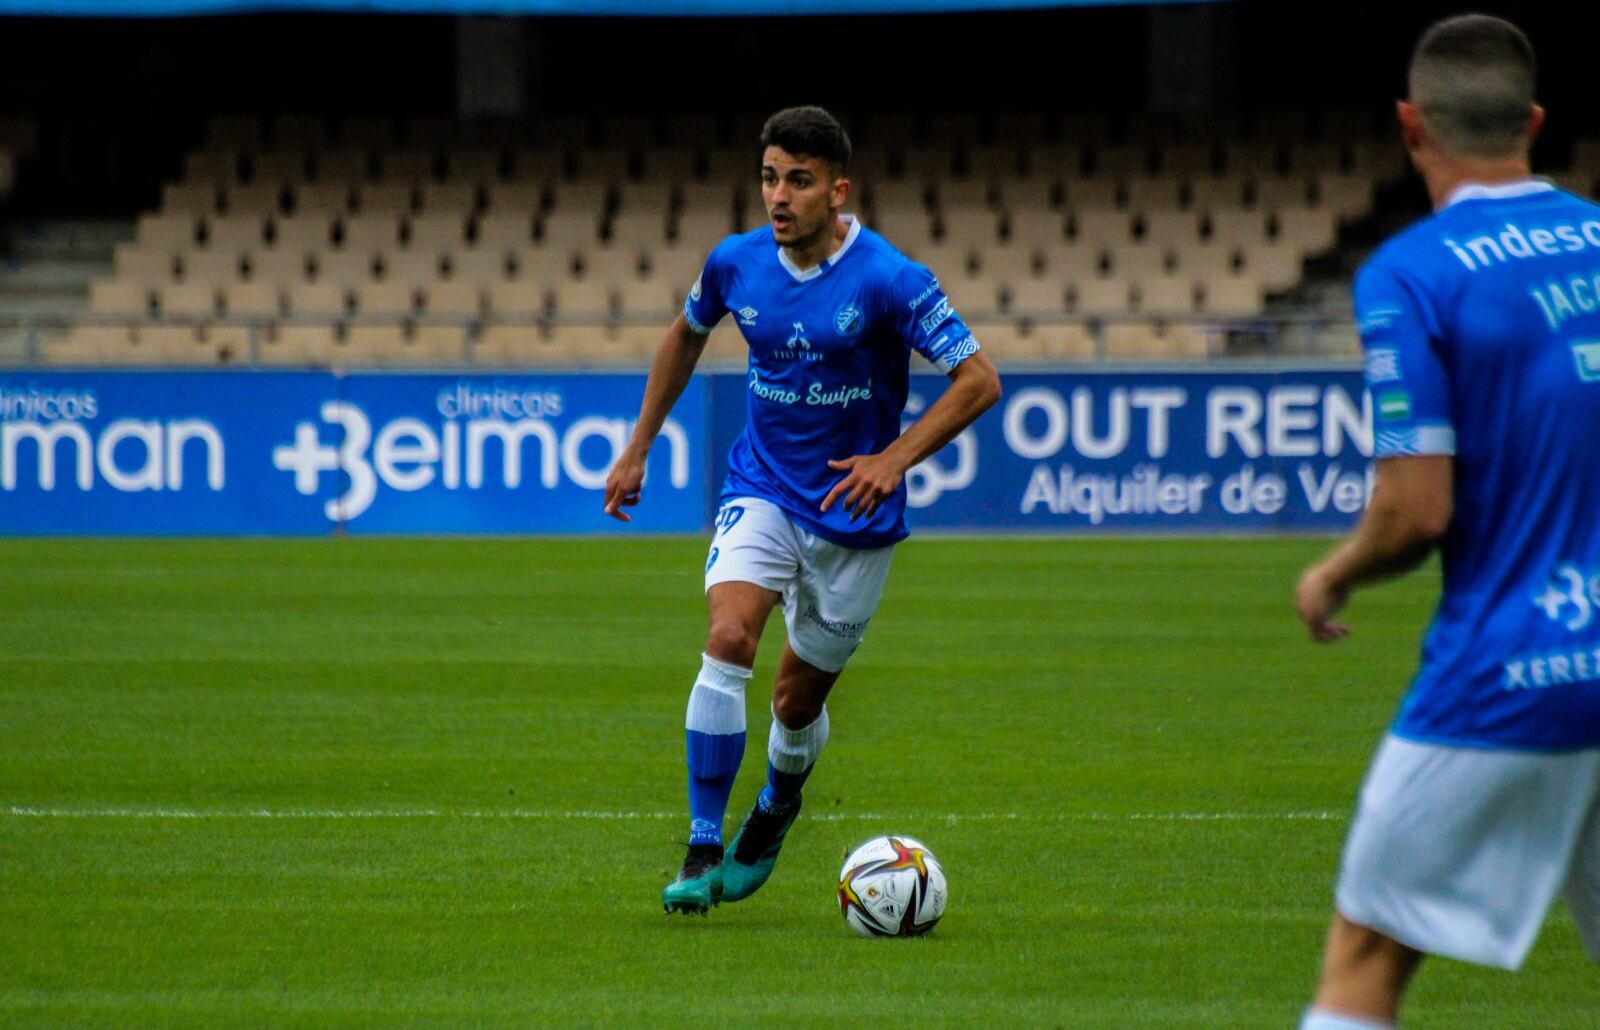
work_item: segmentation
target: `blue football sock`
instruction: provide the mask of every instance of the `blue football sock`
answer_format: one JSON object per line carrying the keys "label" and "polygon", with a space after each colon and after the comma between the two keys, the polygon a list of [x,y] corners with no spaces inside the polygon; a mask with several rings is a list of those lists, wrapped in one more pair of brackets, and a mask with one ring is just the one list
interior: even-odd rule
{"label": "blue football sock", "polygon": [[759,795],[758,802],[762,809],[768,811],[788,806],[799,794],[814,765],[808,766],[800,773],[785,773],[768,762],[768,782]]}
{"label": "blue football sock", "polygon": [[746,740],[743,690],[751,675],[751,671],[703,655],[703,663],[691,694],[686,715],[686,750],[691,824],[689,845],[722,844],[722,824],[734,780],[741,762]]}

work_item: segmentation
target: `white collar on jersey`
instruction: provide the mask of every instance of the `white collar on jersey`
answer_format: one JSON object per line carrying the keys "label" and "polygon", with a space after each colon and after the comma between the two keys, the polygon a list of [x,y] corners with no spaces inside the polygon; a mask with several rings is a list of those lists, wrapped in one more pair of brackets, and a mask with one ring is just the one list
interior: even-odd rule
{"label": "white collar on jersey", "polygon": [[862,227],[854,215],[841,215],[839,219],[849,225],[846,237],[837,251],[817,265],[803,270],[796,265],[782,247],[778,248],[779,261],[796,281],[806,282],[821,275],[825,268],[837,263],[855,242]]}
{"label": "white collar on jersey", "polygon": [[1546,180],[1534,178],[1530,178],[1491,186],[1474,182],[1463,183],[1454,189],[1446,198],[1441,210],[1462,201],[1485,199],[1508,199],[1550,191],[1557,189],[1554,184]]}

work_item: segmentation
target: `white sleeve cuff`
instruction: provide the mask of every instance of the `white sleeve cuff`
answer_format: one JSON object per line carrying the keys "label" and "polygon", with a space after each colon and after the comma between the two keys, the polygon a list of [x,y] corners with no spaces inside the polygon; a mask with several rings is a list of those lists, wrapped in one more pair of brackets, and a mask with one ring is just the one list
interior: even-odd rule
{"label": "white sleeve cuff", "polygon": [[686,301],[683,311],[683,315],[686,322],[693,331],[699,335],[706,336],[712,332],[711,328],[703,326],[694,316],[691,311],[688,303]]}
{"label": "white sleeve cuff", "polygon": [[1431,424],[1398,431],[1379,430],[1375,436],[1374,457],[1411,456],[1453,456],[1456,452],[1456,440],[1454,427],[1442,424]]}

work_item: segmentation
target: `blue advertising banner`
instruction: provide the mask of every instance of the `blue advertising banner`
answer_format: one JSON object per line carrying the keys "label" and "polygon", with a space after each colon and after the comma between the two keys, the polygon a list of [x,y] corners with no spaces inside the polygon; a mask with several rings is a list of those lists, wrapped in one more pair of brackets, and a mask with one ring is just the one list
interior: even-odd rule
{"label": "blue advertising banner", "polygon": [[[644,375],[348,375],[307,372],[0,372],[0,533],[15,535],[119,535],[397,533],[602,533],[628,529],[600,511],[605,474],[627,437],[644,387]],[[706,386],[699,379],[691,385],[651,455],[645,488],[650,503],[636,515],[635,531],[698,531],[706,520]]]}
{"label": "blue advertising banner", "polygon": [[[944,450],[908,473],[908,521],[914,531],[1181,532],[1340,531],[1353,525],[1371,493],[1371,405],[1359,371],[1334,369],[1243,371],[1225,369],[1154,372],[1108,371],[1005,375],[1003,400]],[[713,385],[713,486],[725,475],[725,452],[744,424],[745,388],[740,378],[727,375]],[[948,380],[931,374],[912,376],[907,422],[942,395]]]}
{"label": "blue advertising banner", "polygon": [[[651,453],[644,503],[627,526],[600,514],[605,475],[630,433],[644,386],[643,374],[336,374],[313,372],[0,372],[0,535],[139,535],[699,532],[709,524],[730,444],[743,427],[748,390],[741,374],[695,377]],[[1355,370],[1219,370],[1008,373],[1001,404],[906,478],[913,530],[1092,532],[1209,532],[1338,531],[1352,526],[1371,494],[1371,403]],[[913,376],[907,422],[936,400],[948,382],[940,375]]]}
{"label": "blue advertising banner", "polygon": [[[908,475],[909,521],[914,529],[1185,532],[1336,531],[1351,527],[1365,507],[1372,485],[1371,407],[1360,372],[1331,370],[1250,372],[1206,371],[1008,375],[1001,403],[950,446]],[[932,402],[944,390],[943,376],[916,379],[909,414]]]}

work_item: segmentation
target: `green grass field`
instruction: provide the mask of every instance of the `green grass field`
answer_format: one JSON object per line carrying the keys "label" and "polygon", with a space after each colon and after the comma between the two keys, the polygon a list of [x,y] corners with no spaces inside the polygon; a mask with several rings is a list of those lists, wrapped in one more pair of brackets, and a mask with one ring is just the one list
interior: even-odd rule
{"label": "green grass field", "polygon": [[[759,895],[700,919],[663,917],[658,894],[683,853],[682,713],[703,640],[702,540],[5,541],[0,547],[0,1023],[19,1026],[508,1025],[1039,1025],[1073,1027],[1293,1027],[1312,987],[1340,844],[1359,777],[1401,694],[1438,581],[1430,571],[1360,597],[1351,614],[1356,636],[1334,649],[1306,644],[1286,600],[1295,571],[1325,545],[1315,541],[914,540],[901,548],[880,615],[830,703],[833,733],[774,879]],[[1595,1027],[1600,984],[1561,908],[1519,976],[1439,961],[1424,968],[1405,1014],[1408,1027]],[[923,838],[947,867],[952,895],[946,919],[926,940],[857,940],[833,902],[834,875],[848,846],[891,830]],[[783,628],[773,621],[750,699],[751,745],[729,819],[736,822],[761,783],[769,682]]]}

